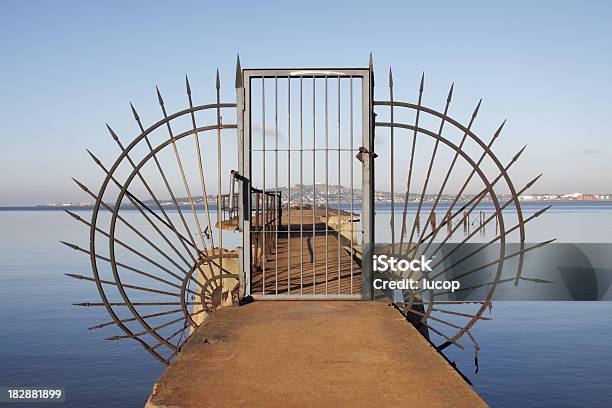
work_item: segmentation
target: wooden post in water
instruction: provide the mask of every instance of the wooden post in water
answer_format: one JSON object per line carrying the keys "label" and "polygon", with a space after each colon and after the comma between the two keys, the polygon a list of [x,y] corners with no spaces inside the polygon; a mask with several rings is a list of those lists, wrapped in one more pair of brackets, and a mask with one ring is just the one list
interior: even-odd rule
{"label": "wooden post in water", "polygon": [[485,230],[486,226],[484,222],[485,218],[485,212],[481,210],[480,213],[480,223],[479,221],[480,233],[481,235],[485,235]]}
{"label": "wooden post in water", "polygon": [[495,218],[495,224],[496,232],[496,236],[499,232],[499,217],[502,215],[498,213]]}
{"label": "wooden post in water", "polygon": [[429,221],[431,225],[432,231],[436,229],[436,215],[435,210],[433,213],[432,211]]}

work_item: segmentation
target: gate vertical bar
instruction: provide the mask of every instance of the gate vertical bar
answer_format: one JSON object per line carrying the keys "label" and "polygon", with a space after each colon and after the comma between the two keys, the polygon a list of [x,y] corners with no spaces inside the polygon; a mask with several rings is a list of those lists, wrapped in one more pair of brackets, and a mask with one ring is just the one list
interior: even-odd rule
{"label": "gate vertical bar", "polygon": [[263,182],[262,205],[261,209],[262,211],[262,225],[263,231],[261,235],[262,237],[262,268],[263,272],[262,279],[262,293],[266,294],[266,266],[267,260],[266,251],[267,253],[266,240],[267,214],[266,176],[266,157],[267,153],[266,148],[266,118],[265,77],[261,77],[262,107],[262,133],[263,155]]}
{"label": "gate vertical bar", "polygon": [[367,149],[368,153],[362,163],[362,213],[363,217],[362,226],[362,261],[361,292],[363,300],[373,300],[373,291],[372,282],[373,276],[371,256],[374,249],[374,192],[374,132],[373,128],[374,122],[373,101],[374,83],[374,79],[372,55],[370,53],[369,64],[369,75],[364,76],[362,83],[362,134],[363,146]]}
{"label": "gate vertical bar", "polygon": [[277,75],[274,79],[275,105],[275,193],[276,197],[274,217],[275,217],[274,227],[275,231],[274,247],[275,253],[275,294],[278,295],[278,278],[279,280],[278,271],[279,267],[278,262],[278,232],[280,225],[278,217],[279,215],[280,198],[278,184],[278,78]]}
{"label": "gate vertical bar", "polygon": [[312,157],[313,161],[312,165],[313,187],[312,219],[312,265],[313,269],[312,273],[313,279],[313,294],[316,293],[316,227],[315,223],[316,219],[315,217],[316,205],[316,78],[313,74],[312,93],[312,118],[313,146]]}
{"label": "gate vertical bar", "polygon": [[326,186],[325,197],[325,218],[326,222],[325,229],[325,294],[328,294],[328,276],[329,264],[328,260],[329,254],[328,246],[329,224],[329,158],[329,138],[328,115],[328,78],[326,75],[325,80],[325,182]]}
{"label": "gate vertical bar", "polygon": [[241,150],[239,154],[240,161],[239,166],[240,173],[243,178],[242,182],[243,188],[239,190],[242,196],[240,202],[241,207],[240,216],[242,223],[243,237],[242,260],[242,265],[241,277],[244,281],[243,296],[251,296],[252,235],[251,234],[251,207],[252,203],[250,191],[251,167],[250,144],[250,78],[246,77],[246,82],[238,60],[236,79],[238,114],[239,119],[238,124],[238,132],[240,139]]}
{"label": "gate vertical bar", "polygon": [[[353,170],[354,164],[352,160],[350,162],[350,216],[349,220],[350,224],[350,254],[349,258],[350,268],[350,294],[353,294],[353,290],[354,272],[353,267],[354,245],[354,227],[353,223],[354,201],[354,177]],[[349,82],[350,89],[349,90],[349,118],[350,122],[349,129],[350,146],[349,151],[352,157],[354,146],[354,123],[353,112],[354,108],[353,103],[353,78],[351,75]]]}
{"label": "gate vertical bar", "polygon": [[291,78],[287,77],[287,82],[287,157],[287,163],[288,207],[288,219],[287,226],[288,230],[287,245],[287,293],[291,294],[291,232],[292,234],[291,225]]}
{"label": "gate vertical bar", "polygon": [[337,202],[338,206],[337,213],[337,250],[338,272],[338,294],[341,294],[341,163],[341,98],[341,77],[338,75],[337,100],[337,129],[338,133],[337,170],[338,170],[337,177]]}
{"label": "gate vertical bar", "polygon": [[303,173],[303,77],[300,75],[300,104],[299,108],[300,112],[299,122],[300,130],[300,173],[299,177],[300,181],[300,252],[300,294],[303,294],[303,280],[304,276],[303,263],[303,235],[304,213],[304,196]]}

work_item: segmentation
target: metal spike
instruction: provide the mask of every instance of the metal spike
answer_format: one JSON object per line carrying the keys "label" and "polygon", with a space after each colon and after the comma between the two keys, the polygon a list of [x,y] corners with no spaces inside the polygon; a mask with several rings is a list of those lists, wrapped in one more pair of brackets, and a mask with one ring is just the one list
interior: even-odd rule
{"label": "metal spike", "polygon": [[220,82],[219,71],[217,67],[216,74],[216,89],[220,89]]}
{"label": "metal spike", "polygon": [[92,158],[96,164],[101,165],[101,161],[88,149],[85,150],[88,152],[88,153]]}
{"label": "metal spike", "polygon": [[[452,171],[459,156],[459,150],[456,151],[453,159],[448,169],[443,182],[437,194],[429,214],[428,219],[434,214],[435,210],[450,177],[452,173]],[[416,246],[412,247],[408,252],[416,252],[423,242],[425,242],[429,237],[433,237],[432,240],[437,236],[438,232],[446,222],[442,222],[439,227],[423,238],[427,229],[430,224],[426,223],[424,228],[421,233],[421,237]],[[459,149],[462,148],[467,138],[469,132],[475,120],[481,104],[482,99],[480,99],[473,113],[459,145]],[[448,217],[451,216],[451,212],[458,198],[456,197],[444,217]],[[450,106],[450,101],[447,101],[447,106]],[[451,219],[455,216],[454,214]]]}
{"label": "metal spike", "polygon": [[239,54],[237,54],[236,67],[235,88],[242,88],[243,86],[243,80],[242,71]]}
{"label": "metal spike", "polygon": [[[160,236],[188,266],[189,265],[188,261],[184,257],[166,236],[145,212],[145,210],[169,228],[173,230],[173,226],[164,221],[160,216],[134,195],[129,190],[125,190],[128,198],[134,206],[143,216]],[[108,175],[110,174],[108,169],[104,166],[96,156],[88,150],[89,153],[98,166]],[[111,179],[117,186],[120,190],[124,187],[116,178],[111,175]],[[182,239],[187,239],[178,234],[177,232],[177,236]],[[180,268],[176,263],[175,265]]]}
{"label": "metal spike", "polygon": [[134,117],[136,121],[139,121],[140,119],[132,103],[130,102],[131,109]]}
{"label": "metal spike", "polygon": [[518,153],[512,158],[512,162],[514,162],[518,160],[518,159],[521,155],[527,146],[528,145],[524,145]]}
{"label": "metal spike", "polygon": [[[172,296],[180,297],[180,293],[171,292],[135,285],[122,283],[123,288],[128,288],[150,293],[154,293]],[[64,274],[68,276],[76,279],[89,281],[96,282],[107,285],[118,286],[118,282],[100,279],[92,277],[67,273]]]}
{"label": "metal spike", "polygon": [[548,206],[540,210],[533,215],[533,217],[537,217],[539,216],[552,207],[552,205],[548,205]]}
{"label": "metal spike", "polygon": [[419,89],[419,93],[422,93],[424,89],[424,73],[423,71],[422,76],[420,83]]}
{"label": "metal spike", "polygon": [[[179,205],[162,168],[154,152],[154,150],[149,139],[145,136],[144,140],[145,140],[149,149],[153,155],[154,160],[158,170],[162,178],[174,205],[181,219],[189,237],[189,241],[184,241],[182,237],[175,228],[171,228],[177,235],[181,239],[181,243],[193,261],[195,262],[195,258],[191,252],[187,247],[187,244],[193,248],[198,253],[199,251],[192,236],[191,232],[186,223]],[[170,225],[173,225],[170,219],[149,187],[140,173],[138,173],[141,180],[155,201],[158,207]],[[132,109],[136,120],[141,131],[144,134],[145,130],[132,104]],[[134,168],[136,167],[129,155],[126,156]],[[167,117],[165,108],[162,103],[161,108],[166,118]],[[120,146],[124,152],[125,154],[125,148]],[[166,123],[167,127],[169,127],[170,123]],[[158,95],[161,96],[158,89]]]}
{"label": "metal spike", "polygon": [[64,241],[59,241],[63,244],[67,246],[72,249],[77,250],[81,249],[80,248],[80,247],[74,244]]}
{"label": "metal spike", "polygon": [[391,66],[389,69],[389,87],[393,88],[393,76]]}
{"label": "metal spike", "polygon": [[[412,146],[410,152],[410,159],[408,167],[408,174],[402,216],[402,227],[400,237],[399,249],[402,253],[404,241],[404,237],[406,230],[406,223],[411,186],[414,162],[414,157],[416,148],[417,130],[419,122],[423,92],[422,93],[424,78],[424,72],[423,74],[418,99],[415,120],[414,131],[412,141]],[[410,241],[408,244],[410,251]]]}
{"label": "metal spike", "polygon": [[518,279],[522,280],[537,283],[543,283],[552,284],[556,282],[552,281],[537,278],[521,277]]}
{"label": "metal spike", "polygon": [[118,336],[113,336],[105,338],[105,340],[120,340],[125,338]]}
{"label": "metal spike", "polygon": [[79,221],[81,221],[83,220],[80,216],[73,212],[68,210],[64,210],[65,212],[74,218]]}
{"label": "metal spike", "polygon": [[[141,317],[146,320],[148,318],[157,317],[171,314],[182,313],[182,308],[176,309],[150,314],[144,315]],[[117,323],[113,321],[109,321],[104,323],[89,327],[88,330],[93,330],[103,328]],[[137,320],[134,316],[133,318],[121,319],[120,322],[124,323]]]}
{"label": "metal spike", "polygon": [[531,181],[524,187],[523,191],[524,191],[534,185],[535,183],[543,174],[544,173],[541,173]]}
{"label": "metal spike", "polygon": [[[112,336],[105,338],[105,340],[118,340],[132,338],[137,338],[144,335],[150,333],[150,330],[146,330],[141,332],[129,334],[128,335]],[[154,332],[165,327],[167,327],[178,322],[185,319],[184,317],[180,317],[151,328]],[[192,316],[201,313],[205,311],[205,309],[201,309],[200,311],[195,312],[190,315]]]}
{"label": "metal spike", "polygon": [[[472,211],[484,197],[486,195],[487,187],[471,199],[467,203],[463,205],[461,209],[452,214],[451,219],[462,213],[471,203],[472,206],[469,211]],[[471,174],[466,180],[450,206],[445,216],[446,217],[450,214],[458,198],[463,192],[471,178],[475,174],[475,170],[472,170]],[[424,239],[430,238],[429,242],[423,251],[425,253],[429,249],[438,233],[446,223],[446,221],[442,223]],[[495,185],[515,162],[514,161],[510,161],[499,175],[491,182],[491,186]],[[457,223],[450,234],[439,244],[434,253],[437,253],[445,243],[459,227],[460,223]],[[476,164],[478,167],[486,155],[486,152],[484,151]],[[489,149],[495,140],[494,136],[488,146]],[[528,187],[527,186],[516,195],[522,194]],[[511,201],[507,201],[506,205],[509,205]]]}
{"label": "metal spike", "polygon": [[472,119],[474,119],[476,117],[479,110],[482,102],[482,98],[481,98],[478,103],[472,115]]}
{"label": "metal spike", "polygon": [[164,106],[164,102],[158,87],[156,85],[156,91],[159,103],[162,106]]}
{"label": "metal spike", "polygon": [[111,135],[112,138],[116,141],[118,141],[118,137],[111,127],[110,127],[108,123],[106,123],[106,126]]}
{"label": "metal spike", "polygon": [[538,244],[537,245],[538,248],[544,246],[553,242],[556,241],[556,237],[555,239],[551,239],[546,241],[544,241]]}
{"label": "metal spike", "polygon": [[495,133],[492,139],[494,140],[498,137],[502,130],[506,122],[506,119],[504,119],[504,120]]}
{"label": "metal spike", "polygon": [[90,191],[85,185],[77,180],[78,179],[73,178],[72,179],[80,188],[84,190],[84,191],[89,193]]}
{"label": "metal spike", "polygon": [[[181,305],[181,302],[131,302],[131,306],[174,306]],[[107,306],[105,305],[114,306],[127,306],[127,304],[122,302],[98,303],[84,302],[86,303],[72,303],[73,306],[84,306],[88,307],[97,306]],[[189,305],[196,304],[195,302],[185,302]]]}
{"label": "metal spike", "polygon": [[[415,219],[419,219],[423,203],[424,198],[426,194],[427,188],[430,178],[438,149],[440,138],[442,134],[448,111],[451,101],[452,97],[452,93],[454,86],[454,82],[451,86],[444,110],[441,123],[437,133],[438,138],[436,139],[425,178],[420,196],[419,197],[419,202],[416,213]],[[416,230],[417,223],[415,221],[412,226],[410,236],[408,242],[411,243],[414,237]]]}
{"label": "metal spike", "polygon": [[372,52],[370,52],[369,57],[368,67],[370,72],[371,85],[372,89],[375,85],[374,71],[373,60]]}
{"label": "metal spike", "polygon": [[187,74],[186,76],[185,74],[186,87],[186,91],[188,95],[191,95],[191,91],[190,84],[188,78]]}

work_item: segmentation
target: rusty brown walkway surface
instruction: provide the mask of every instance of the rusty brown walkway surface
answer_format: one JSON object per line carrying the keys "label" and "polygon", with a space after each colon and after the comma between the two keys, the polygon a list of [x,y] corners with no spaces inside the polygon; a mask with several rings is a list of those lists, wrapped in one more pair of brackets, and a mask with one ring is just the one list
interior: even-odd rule
{"label": "rusty brown walkway surface", "polygon": [[[361,270],[358,258],[351,256],[350,237],[350,227],[346,227],[350,218],[350,213],[330,208],[327,213],[331,224],[336,223],[340,219],[345,225],[345,237],[326,223],[326,213],[324,208],[315,208],[314,219],[312,208],[283,210],[279,230],[284,232],[268,233],[267,240],[270,251],[252,272],[252,294],[359,294],[361,289]],[[356,235],[358,227],[354,225],[354,231]],[[276,242],[276,246],[271,243],[273,238]]]}
{"label": "rusty brown walkway surface", "polygon": [[211,315],[185,346],[181,354],[156,383],[147,407],[253,406],[258,407],[374,407],[482,407],[486,405],[465,381],[405,319],[392,307],[380,302],[346,301],[258,301],[245,306],[224,308]]}

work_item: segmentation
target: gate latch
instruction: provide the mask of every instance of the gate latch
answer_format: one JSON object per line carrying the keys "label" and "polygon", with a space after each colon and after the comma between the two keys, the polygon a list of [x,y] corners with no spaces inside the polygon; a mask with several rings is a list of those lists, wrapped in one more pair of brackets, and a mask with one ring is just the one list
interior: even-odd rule
{"label": "gate latch", "polygon": [[374,159],[378,157],[377,153],[371,152],[367,149],[365,147],[361,146],[358,153],[357,153],[356,157],[361,163],[365,163],[366,158],[370,158]]}

